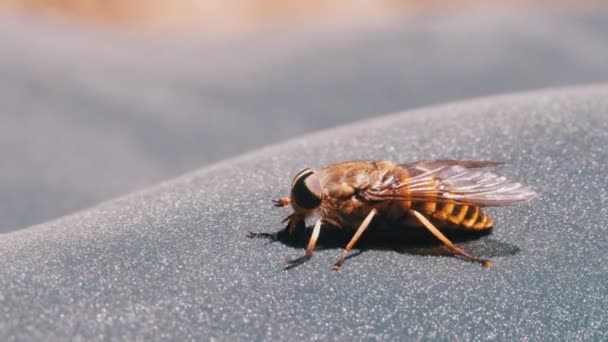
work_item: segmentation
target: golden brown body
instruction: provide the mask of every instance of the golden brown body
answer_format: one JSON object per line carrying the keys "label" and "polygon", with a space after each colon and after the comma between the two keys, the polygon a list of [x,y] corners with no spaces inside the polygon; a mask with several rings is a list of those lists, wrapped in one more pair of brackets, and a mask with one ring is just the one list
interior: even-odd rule
{"label": "golden brown body", "polygon": [[346,229],[355,229],[372,208],[377,208],[379,212],[378,216],[383,217],[388,221],[400,225],[421,226],[420,222],[412,219],[409,210],[414,209],[426,215],[437,225],[441,228],[450,229],[469,229],[480,230],[492,228],[493,220],[476,205],[456,204],[455,201],[449,202],[438,202],[431,196],[425,199],[412,199],[408,194],[407,188],[402,189],[403,199],[396,200],[392,199],[369,201],[362,195],[366,190],[382,184],[394,178],[396,182],[405,183],[413,176],[417,175],[413,169],[409,169],[405,166],[387,161],[356,161],[334,164],[318,171],[323,188],[326,189],[326,197],[321,205],[320,212],[324,220],[338,227],[342,227]]}
{"label": "golden brown body", "polygon": [[274,205],[281,206],[292,205],[294,211],[286,220],[290,229],[303,222],[306,217],[318,216],[306,253],[307,259],[311,256],[323,222],[348,230],[355,230],[353,237],[345,249],[339,261],[334,265],[334,269],[339,269],[349,251],[374,219],[381,219],[385,222],[396,227],[424,227],[455,253],[468,260],[489,266],[490,262],[470,255],[449,241],[440,231],[447,229],[484,230],[491,228],[495,222],[481,209],[485,206],[503,206],[517,204],[531,199],[537,195],[531,188],[480,169],[500,164],[489,161],[433,160],[402,164],[397,164],[390,161],[355,161],[333,164],[319,170],[304,169],[293,178],[290,197],[276,200]]}

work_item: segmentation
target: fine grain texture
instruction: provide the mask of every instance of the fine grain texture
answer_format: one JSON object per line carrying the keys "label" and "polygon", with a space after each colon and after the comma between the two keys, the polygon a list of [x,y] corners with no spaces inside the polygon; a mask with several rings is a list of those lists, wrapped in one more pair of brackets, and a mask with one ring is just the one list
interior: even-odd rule
{"label": "fine grain texture", "polygon": [[348,26],[276,29],[218,41],[192,35],[187,37],[146,36],[90,27],[37,21],[32,17],[14,17],[0,13],[0,232],[18,229],[65,215],[248,150],[313,131],[395,111],[478,96],[546,87],[608,81],[608,11],[550,11],[544,8],[538,11],[505,9],[450,12],[401,17],[389,22],[362,22]]}
{"label": "fine grain texture", "polygon": [[[516,340],[608,340],[607,234],[608,84],[488,98],[397,114],[305,136],[196,171],[142,192],[111,201],[61,219],[0,236],[0,335],[2,340],[77,339],[198,339],[214,337],[223,340],[367,339]],[[494,234],[461,244],[471,252],[495,261],[489,270],[455,258],[436,256],[422,248],[368,249],[346,261],[341,272],[330,270],[340,251],[335,248],[319,249],[310,261],[289,271],[282,271],[284,257],[302,255],[303,249],[246,237],[247,231],[277,232],[288,209],[272,207],[270,200],[287,194],[291,177],[302,168],[351,159],[387,159],[402,161],[445,157],[507,161],[496,172],[532,186],[541,194],[537,200],[516,207],[489,209],[496,222]]]}

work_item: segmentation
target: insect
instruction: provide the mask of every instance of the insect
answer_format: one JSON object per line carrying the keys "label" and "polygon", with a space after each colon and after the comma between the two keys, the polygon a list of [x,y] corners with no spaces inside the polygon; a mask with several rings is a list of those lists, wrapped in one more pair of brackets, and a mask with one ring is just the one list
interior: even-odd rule
{"label": "insect", "polygon": [[482,230],[492,229],[494,221],[480,208],[488,206],[508,206],[528,201],[536,196],[536,192],[529,187],[506,179],[481,168],[493,167],[502,163],[491,161],[454,160],[432,160],[401,164],[384,161],[355,161],[332,164],[317,171],[307,168],[299,172],[293,179],[289,197],[273,200],[274,205],[280,207],[291,205],[294,211],[284,220],[290,233],[308,217],[317,217],[304,256],[297,260],[308,260],[312,255],[323,223],[355,232],[333,267],[334,271],[340,269],[350,251],[373,220],[380,219],[407,227],[424,227],[457,256],[472,262],[479,263],[485,267],[491,266],[491,261],[473,256],[450,241],[442,232],[447,229]]}

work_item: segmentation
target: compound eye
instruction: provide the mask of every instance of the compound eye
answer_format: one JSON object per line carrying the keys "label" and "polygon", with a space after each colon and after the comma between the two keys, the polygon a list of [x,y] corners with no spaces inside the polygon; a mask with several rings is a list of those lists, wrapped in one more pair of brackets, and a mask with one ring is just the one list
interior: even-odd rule
{"label": "compound eye", "polygon": [[314,171],[310,169],[306,169],[297,174],[292,183],[291,196],[292,199],[298,207],[305,209],[313,209],[317,207],[321,204],[323,195],[323,190],[320,179]]}

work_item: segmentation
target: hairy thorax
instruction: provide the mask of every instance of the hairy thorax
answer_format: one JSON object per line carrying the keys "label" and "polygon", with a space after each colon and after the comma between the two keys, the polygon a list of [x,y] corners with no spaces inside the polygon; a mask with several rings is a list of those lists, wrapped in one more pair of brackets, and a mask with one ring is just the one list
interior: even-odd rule
{"label": "hairy thorax", "polygon": [[385,182],[388,177],[393,177],[396,164],[389,161],[356,161],[336,164],[319,171],[325,191],[324,199],[320,209],[320,214],[325,221],[339,227],[347,229],[355,229],[361,221],[373,208],[377,208],[382,214],[389,214],[388,209],[390,205],[390,201],[383,201],[371,202],[362,197],[362,192]]}
{"label": "hairy thorax", "polygon": [[346,229],[355,229],[374,207],[378,210],[378,217],[385,225],[394,226],[419,227],[420,223],[410,215],[409,210],[414,209],[426,214],[439,228],[456,229],[470,229],[481,230],[490,228],[494,222],[477,206],[456,205],[452,203],[438,203],[430,201],[392,200],[383,200],[371,201],[362,196],[363,192],[391,181],[404,182],[411,176],[402,167],[389,161],[370,161],[360,162],[356,161],[332,165],[319,171],[326,192],[319,211],[323,220],[335,226]]}

